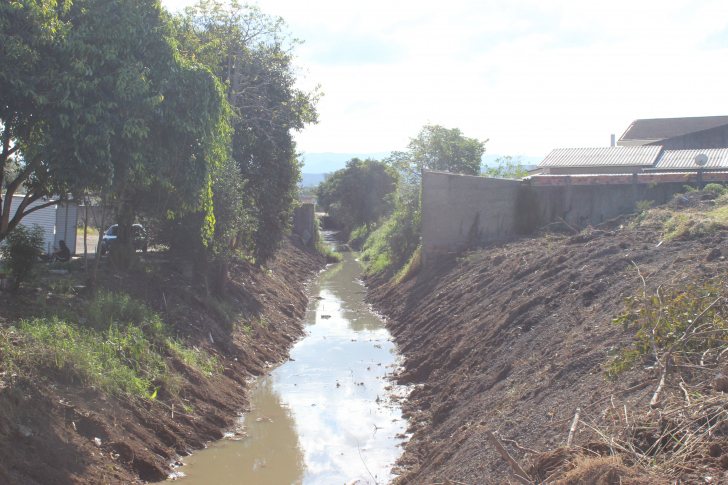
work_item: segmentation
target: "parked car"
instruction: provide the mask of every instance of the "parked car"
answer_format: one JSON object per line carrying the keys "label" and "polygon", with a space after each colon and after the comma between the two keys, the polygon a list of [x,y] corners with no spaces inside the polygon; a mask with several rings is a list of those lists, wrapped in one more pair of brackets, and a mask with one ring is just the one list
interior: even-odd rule
{"label": "parked car", "polygon": [[[141,224],[134,224],[132,227],[132,241],[134,250],[142,250],[143,252],[147,252],[148,246],[146,231]],[[102,255],[109,251],[112,245],[116,240],[118,232],[118,225],[114,224],[108,229],[102,240],[101,253]]]}

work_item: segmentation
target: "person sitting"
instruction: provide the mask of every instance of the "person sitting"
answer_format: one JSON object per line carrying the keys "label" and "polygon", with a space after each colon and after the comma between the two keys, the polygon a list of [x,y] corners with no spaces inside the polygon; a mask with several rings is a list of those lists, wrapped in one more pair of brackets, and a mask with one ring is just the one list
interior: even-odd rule
{"label": "person sitting", "polygon": [[54,249],[54,254],[51,260],[52,262],[56,261],[63,262],[68,262],[71,258],[71,254],[70,250],[66,244],[64,240],[59,240],[59,249]]}

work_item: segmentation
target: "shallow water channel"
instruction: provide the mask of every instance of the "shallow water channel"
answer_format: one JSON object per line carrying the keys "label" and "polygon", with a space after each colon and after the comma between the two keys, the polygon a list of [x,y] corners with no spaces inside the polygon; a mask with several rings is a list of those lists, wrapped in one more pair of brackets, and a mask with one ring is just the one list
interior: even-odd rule
{"label": "shallow water channel", "polygon": [[345,261],[328,267],[310,287],[311,298],[306,319],[306,337],[295,344],[291,351],[291,359],[255,382],[250,394],[252,411],[241,418],[244,433],[212,444],[207,448],[184,459],[185,465],[177,470],[185,475],[179,482],[184,485],[203,484],[252,484],[261,485],[385,483],[392,479],[391,466],[401,452],[399,445],[407,423],[402,419],[399,406],[391,399],[394,386],[387,378],[397,364],[396,350],[382,321],[364,302],[365,289],[358,279],[363,269],[353,252],[342,252]]}

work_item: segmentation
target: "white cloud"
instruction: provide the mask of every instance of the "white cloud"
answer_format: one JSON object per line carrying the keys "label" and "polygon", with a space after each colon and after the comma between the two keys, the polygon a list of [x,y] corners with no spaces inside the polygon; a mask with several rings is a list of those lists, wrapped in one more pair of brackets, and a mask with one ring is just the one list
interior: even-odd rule
{"label": "white cloud", "polygon": [[311,152],[369,152],[402,149],[427,121],[461,129],[468,137],[489,138],[489,153],[543,155],[555,147],[607,145],[610,133],[620,135],[634,118],[718,115],[728,114],[728,99],[724,94],[723,81],[728,73],[728,3],[721,1],[642,1],[584,2],[580,0],[488,2],[457,0],[443,2],[377,0],[364,3],[347,3],[331,0],[319,1],[314,5],[291,0],[266,0],[258,2],[263,11],[286,18],[293,34],[307,41],[299,51],[299,63],[308,73],[300,84],[306,88],[320,83],[326,95],[319,105],[320,123],[297,135],[300,149]]}

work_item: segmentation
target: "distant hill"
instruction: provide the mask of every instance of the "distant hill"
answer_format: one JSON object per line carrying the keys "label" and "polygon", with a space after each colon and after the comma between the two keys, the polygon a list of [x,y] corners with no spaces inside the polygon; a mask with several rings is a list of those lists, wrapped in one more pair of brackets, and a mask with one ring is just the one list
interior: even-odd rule
{"label": "distant hill", "polygon": [[304,165],[302,169],[302,173],[307,174],[318,174],[331,173],[343,168],[345,168],[346,162],[354,158],[364,159],[369,158],[380,160],[389,156],[390,152],[360,153],[342,153],[325,152],[321,153],[306,153],[303,155]]}
{"label": "distant hill", "polygon": [[314,173],[316,174],[308,173],[302,173],[302,181],[299,185],[304,187],[311,186],[316,186],[325,180],[325,174],[321,173]]}
{"label": "distant hill", "polygon": [[[322,182],[325,178],[325,174],[334,172],[340,169],[345,168],[346,162],[354,158],[358,158],[363,160],[369,158],[377,160],[381,160],[387,157],[392,152],[358,153],[344,153],[324,152],[322,153],[308,153],[304,154],[304,166],[302,169],[302,181],[300,185],[304,187],[309,186],[315,186]],[[482,157],[483,165],[488,166],[495,166],[495,160],[502,156],[497,154],[487,154]],[[521,156],[522,163],[527,166],[532,165],[536,165],[545,157]]]}

